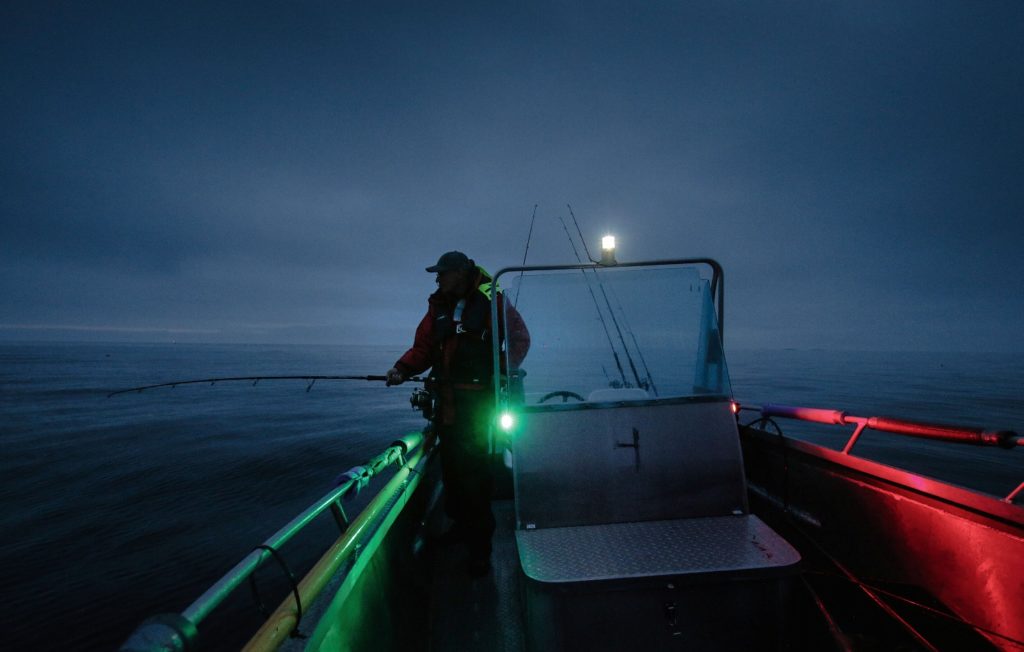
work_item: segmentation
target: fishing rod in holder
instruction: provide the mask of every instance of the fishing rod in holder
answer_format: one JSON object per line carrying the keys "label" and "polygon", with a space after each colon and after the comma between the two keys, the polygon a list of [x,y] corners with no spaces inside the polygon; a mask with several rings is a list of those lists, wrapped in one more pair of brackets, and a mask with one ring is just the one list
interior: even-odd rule
{"label": "fishing rod in holder", "polygon": [[[596,269],[592,269],[594,278],[603,298],[613,325],[624,352],[637,387],[645,389],[653,388],[653,382],[648,368],[646,381],[641,380],[636,365],[630,352],[621,328],[609,299],[603,282],[600,278]],[[591,256],[584,237],[571,205],[566,204],[571,216],[578,235],[588,259],[597,265],[612,266],[617,264],[614,255],[614,238],[606,235],[606,239],[611,239],[611,243],[602,242],[602,261],[595,261]],[[581,270],[588,282],[588,287],[611,345],[611,338],[603,318],[600,307],[591,287],[590,279],[585,270]],[[559,217],[578,261],[583,264],[564,220]],[[637,353],[641,358],[642,364],[647,367],[640,350],[634,334],[630,333],[637,348]],[[620,364],[619,369],[622,374],[623,386],[628,387],[632,386],[627,382]],[[619,360],[613,346],[613,353],[618,364]],[[625,314],[620,302],[620,308],[625,322]],[[625,329],[630,330],[627,323]]]}
{"label": "fishing rod in holder", "polygon": [[[587,289],[594,303],[597,313],[610,347],[616,366],[621,378],[622,386],[629,387],[623,367],[613,341],[606,321],[605,320],[598,301],[592,287],[589,277],[583,269],[580,270],[584,276]],[[578,262],[582,265],[583,263],[575,244],[569,232],[564,219],[560,216],[557,217],[562,224],[570,243],[574,254]]]}
{"label": "fishing rod in holder", "polygon": [[[532,237],[532,233],[535,221],[537,208],[537,204],[534,204],[528,236],[526,242],[522,264],[525,268],[530,242]],[[513,307],[516,307],[522,286],[524,272],[521,271],[520,274],[518,287],[516,289],[516,294],[513,300]]]}

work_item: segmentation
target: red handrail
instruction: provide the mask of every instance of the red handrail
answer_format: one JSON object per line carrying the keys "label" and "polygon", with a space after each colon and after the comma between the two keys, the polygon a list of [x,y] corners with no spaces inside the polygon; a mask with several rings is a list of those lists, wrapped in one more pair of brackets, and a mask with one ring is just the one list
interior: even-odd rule
{"label": "red handrail", "polygon": [[844,411],[828,409],[799,407],[770,404],[761,407],[759,411],[766,417],[782,417],[832,425],[858,425],[858,433],[866,427],[873,430],[943,441],[976,445],[988,445],[1011,449],[1019,445],[1024,445],[1024,439],[1019,438],[1016,432],[1007,430],[993,430],[975,427],[933,424],[886,417],[861,417],[849,415]]}
{"label": "red handrail", "polygon": [[[1009,430],[994,430],[967,426],[941,425],[884,417],[863,417],[850,415],[840,410],[767,404],[763,406],[747,406],[734,403],[732,412],[737,413],[741,410],[759,411],[764,419],[779,417],[831,425],[855,425],[855,429],[841,452],[848,455],[861,434],[865,429],[949,442],[985,446],[996,446],[1008,450],[1024,445],[1024,438]],[[1002,500],[1012,504],[1017,497],[1024,494],[1024,482]]]}

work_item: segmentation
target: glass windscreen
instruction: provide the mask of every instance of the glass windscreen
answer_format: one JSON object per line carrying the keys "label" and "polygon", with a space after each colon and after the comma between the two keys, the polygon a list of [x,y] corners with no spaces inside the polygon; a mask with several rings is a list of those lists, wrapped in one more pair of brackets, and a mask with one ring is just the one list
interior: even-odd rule
{"label": "glass windscreen", "polygon": [[504,317],[511,340],[502,346],[506,369],[513,370],[512,399],[528,406],[595,403],[687,397],[704,395],[731,396],[731,392],[709,280],[701,277],[699,268],[690,266],[660,266],[512,273],[501,276],[500,283],[505,289],[506,305],[511,303],[528,330],[530,342],[528,352],[518,365],[516,317],[507,313]]}

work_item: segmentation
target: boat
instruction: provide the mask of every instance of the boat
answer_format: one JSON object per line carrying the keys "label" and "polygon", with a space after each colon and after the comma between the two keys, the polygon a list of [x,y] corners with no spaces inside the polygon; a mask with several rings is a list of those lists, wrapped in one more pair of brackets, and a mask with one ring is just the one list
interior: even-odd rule
{"label": "boat", "polygon": [[[992,496],[858,456],[856,444],[866,430],[898,437],[922,437],[956,446],[990,446],[1018,455],[1023,441],[1013,432],[852,414],[839,409],[739,403],[732,394],[725,354],[724,271],[717,261],[705,258],[619,263],[607,247],[600,261],[565,265],[506,267],[493,276],[529,325],[533,344],[520,369],[501,362],[507,346],[493,330],[494,367],[509,370],[494,381],[495,423],[491,434],[497,528],[490,574],[477,578],[465,572],[466,550],[444,543],[443,494],[429,392],[417,388],[411,402],[429,418],[422,431],[403,435],[377,457],[343,475],[339,485],[258,546],[182,612],[156,616],[142,623],[120,649],[124,652],[204,650],[203,628],[226,598],[245,585],[260,566],[278,567],[290,584],[279,605],[245,644],[244,650],[1024,650],[1024,482],[1005,496]],[[340,533],[301,581],[291,573],[287,543],[312,521],[334,517]],[[853,430],[840,450],[790,437],[783,432],[794,421]],[[351,520],[344,510],[344,499],[372,484],[379,487],[369,504]],[[492,324],[504,319],[493,302]]]}

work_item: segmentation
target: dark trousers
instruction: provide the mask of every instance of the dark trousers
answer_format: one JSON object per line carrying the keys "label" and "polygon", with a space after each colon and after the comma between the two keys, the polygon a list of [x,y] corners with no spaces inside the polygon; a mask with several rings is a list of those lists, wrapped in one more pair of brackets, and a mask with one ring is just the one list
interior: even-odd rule
{"label": "dark trousers", "polygon": [[485,390],[454,390],[454,422],[439,427],[442,477],[445,489],[445,512],[454,522],[454,528],[464,536],[471,555],[480,558],[490,556],[491,540],[495,527],[495,521],[491,508],[493,485],[487,442],[488,429],[493,415],[493,394]]}

